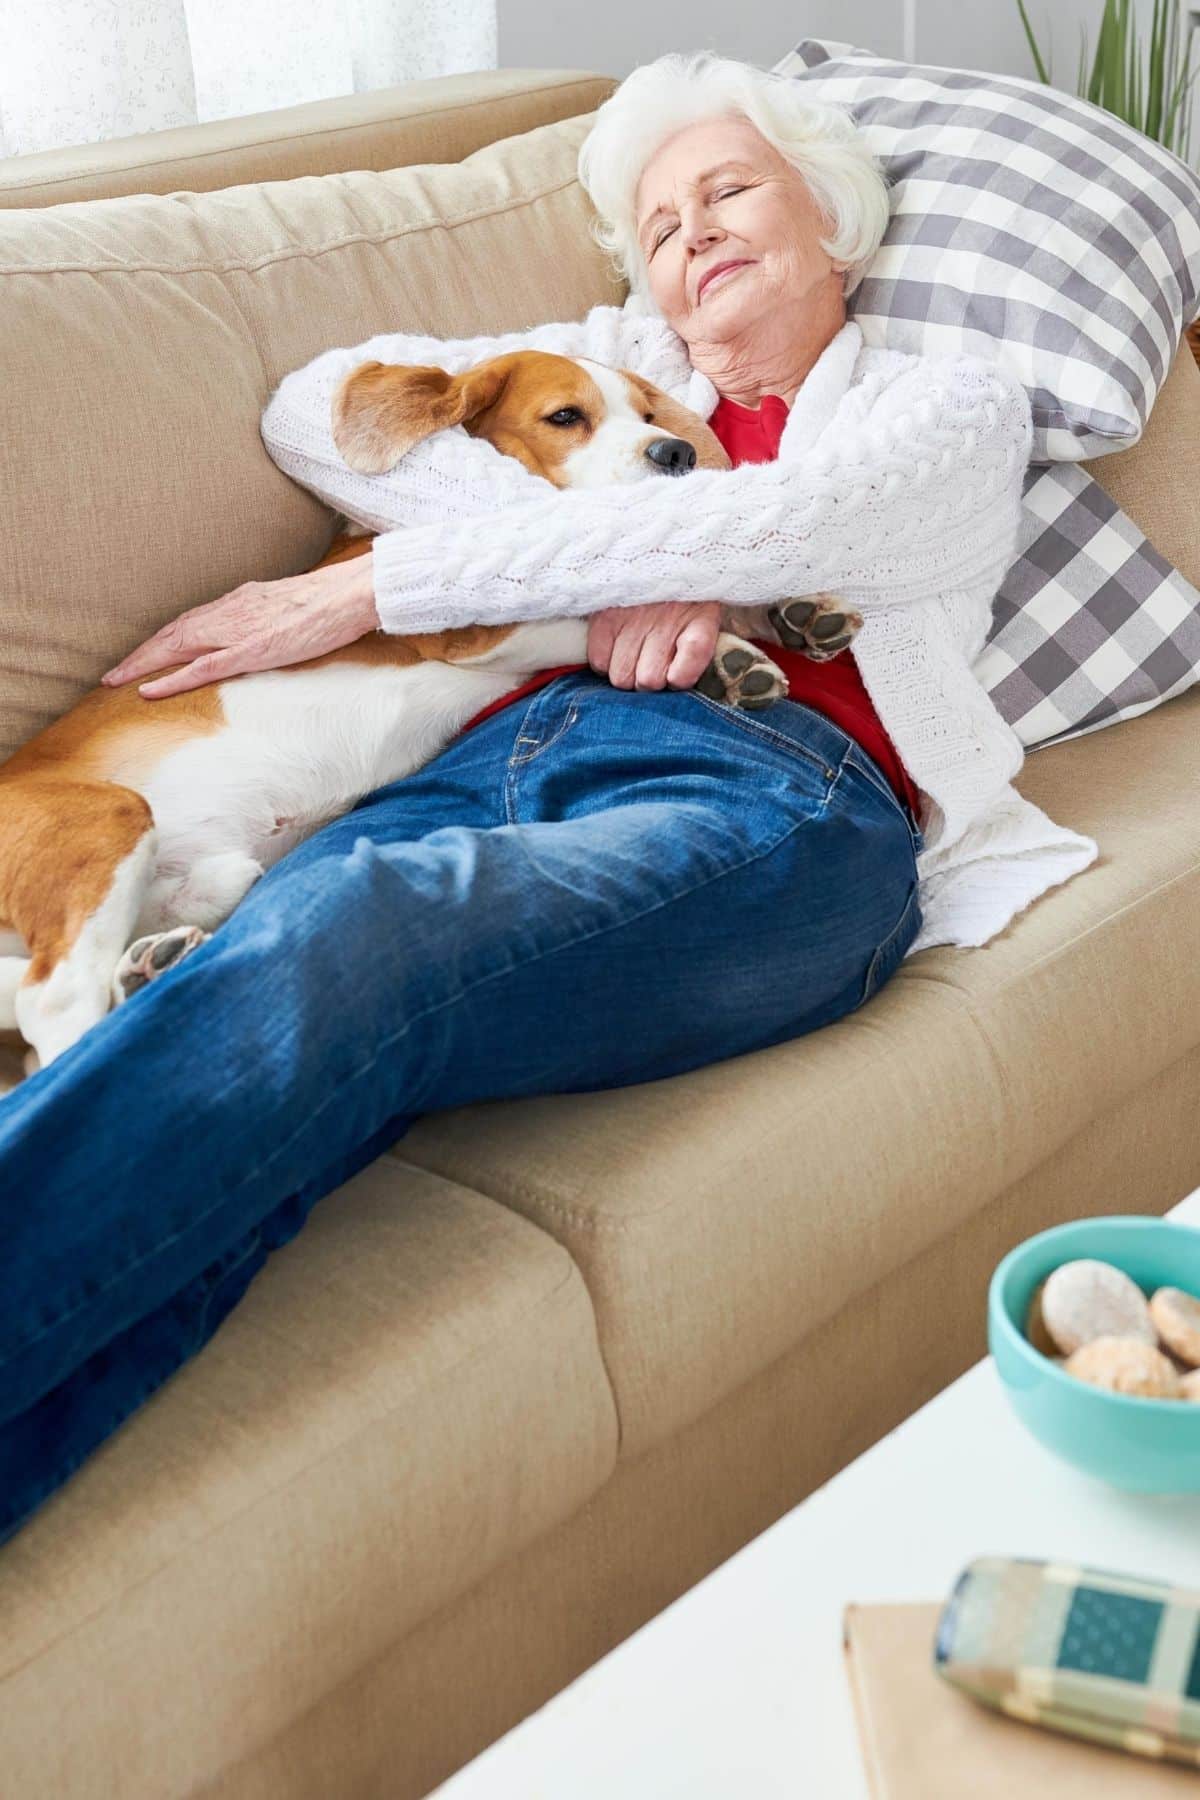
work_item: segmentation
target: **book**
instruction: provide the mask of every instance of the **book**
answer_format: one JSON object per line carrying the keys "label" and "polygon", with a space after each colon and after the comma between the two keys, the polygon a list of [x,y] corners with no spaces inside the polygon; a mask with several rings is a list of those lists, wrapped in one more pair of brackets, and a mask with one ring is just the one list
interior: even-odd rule
{"label": "book", "polygon": [[864,1763],[873,1800],[1039,1800],[1199,1800],[1200,1772],[1093,1744],[1011,1718],[977,1702],[939,1678],[931,1663],[941,1604],[851,1604],[844,1611],[844,1647]]}

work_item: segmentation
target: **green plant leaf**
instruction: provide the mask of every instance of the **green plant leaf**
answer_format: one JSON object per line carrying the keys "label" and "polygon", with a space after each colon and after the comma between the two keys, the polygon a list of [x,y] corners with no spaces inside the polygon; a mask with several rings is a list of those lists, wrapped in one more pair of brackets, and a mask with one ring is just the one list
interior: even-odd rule
{"label": "green plant leaf", "polygon": [[1091,102],[1102,106],[1106,105],[1107,82],[1106,77],[1108,46],[1111,34],[1112,0],[1105,0],[1105,2],[1087,96]]}
{"label": "green plant leaf", "polygon": [[[1086,25],[1081,22],[1075,92],[1083,98],[1106,109],[1190,162],[1193,127],[1193,86],[1200,74],[1200,63],[1193,56],[1196,28],[1183,11],[1183,0],[1153,0],[1146,38],[1138,32],[1138,0],[1105,0],[1093,55]],[[1015,0],[1039,79],[1049,85],[1052,73],[1032,27],[1025,0]]]}
{"label": "green plant leaf", "polygon": [[1130,34],[1129,0],[1119,0],[1119,5],[1114,8],[1112,38],[1110,46],[1111,76],[1111,95],[1108,105],[1117,117],[1127,118],[1126,74],[1127,46]]}
{"label": "green plant leaf", "polygon": [[[1169,0],[1155,0],[1152,20],[1144,129],[1146,135],[1159,139],[1162,126],[1163,112],[1164,62],[1166,50],[1166,17]],[[1178,0],[1172,0],[1177,6]]]}
{"label": "green plant leaf", "polygon": [[1027,13],[1024,0],[1017,0],[1017,5],[1039,80],[1044,84],[1049,85],[1050,77]]}

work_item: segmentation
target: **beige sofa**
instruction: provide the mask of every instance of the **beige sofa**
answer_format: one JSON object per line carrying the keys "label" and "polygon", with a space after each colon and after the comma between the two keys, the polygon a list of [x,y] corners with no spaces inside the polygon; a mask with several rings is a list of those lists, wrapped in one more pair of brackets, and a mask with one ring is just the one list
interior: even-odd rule
{"label": "beige sofa", "polygon": [[[1037,1228],[1082,1213],[1161,1210],[1200,1182],[1200,690],[1141,718],[1029,757],[1016,785],[1055,819],[1097,837],[1102,858],[981,950],[921,953],[860,1013],[797,1041],[674,1079],[613,1092],[489,1104],[429,1118],[316,1212],[206,1347],[0,1553],[0,1789],[24,1800],[221,1796],[223,1800],[400,1800],[426,1792],[910,1412],[983,1351],[985,1282],[1003,1250]],[[0,755],[66,708],[112,661],[165,619],[250,577],[277,578],[313,565],[338,522],[269,461],[257,425],[273,384],[325,347],[394,327],[459,333],[519,326],[621,298],[587,232],[574,155],[609,81],[579,73],[512,71],[439,82],[0,165],[1,469],[4,538],[0,612]],[[1200,580],[1194,481],[1200,450],[1200,373],[1182,356],[1139,447],[1095,468],[1168,556]]]}

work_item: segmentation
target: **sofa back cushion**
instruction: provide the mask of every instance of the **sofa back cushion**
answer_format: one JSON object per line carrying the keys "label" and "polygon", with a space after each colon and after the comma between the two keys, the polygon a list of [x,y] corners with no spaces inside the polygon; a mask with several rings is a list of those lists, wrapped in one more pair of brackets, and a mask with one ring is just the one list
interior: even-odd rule
{"label": "sofa back cushion", "polygon": [[456,161],[497,140],[593,110],[615,89],[616,78],[572,70],[488,69],[402,82],[398,85],[134,135],[0,158],[0,208],[41,206],[146,193],[170,195],[184,188],[192,192],[350,170],[387,170],[418,163]]}
{"label": "sofa back cushion", "polygon": [[282,376],[332,345],[353,345],[384,329],[454,335],[515,329],[623,300],[606,258],[589,235],[590,207],[574,173],[590,113],[488,145],[459,163],[344,172],[195,193],[149,194],[0,212],[0,313],[5,323],[0,409],[0,492],[4,495],[5,565],[0,583],[0,758],[71,706],[115,661],[168,619],[252,579],[277,579],[315,564],[332,540],[334,515],[271,463],[258,433],[262,409]]}

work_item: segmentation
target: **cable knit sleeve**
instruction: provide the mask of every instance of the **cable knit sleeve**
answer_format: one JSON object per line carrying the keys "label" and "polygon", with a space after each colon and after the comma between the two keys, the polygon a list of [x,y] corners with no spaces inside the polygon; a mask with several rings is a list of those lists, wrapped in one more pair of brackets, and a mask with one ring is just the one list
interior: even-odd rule
{"label": "cable knit sleeve", "polygon": [[828,589],[865,611],[966,590],[994,593],[1012,552],[1019,520],[1021,480],[1032,438],[1025,390],[1000,369],[976,357],[900,360],[894,374],[870,374],[855,392],[855,410],[799,455],[771,463],[618,487],[540,494],[473,521],[470,532],[439,524],[382,535],[373,544],[376,603],[384,630],[407,633],[438,630],[454,623],[495,623],[586,614],[612,606],[671,599],[718,600],[750,606]]}
{"label": "cable knit sleeve", "polygon": [[412,449],[386,474],[366,475],[349,468],[334,444],[331,427],[331,398],[341,378],[363,362],[438,366],[453,374],[514,350],[541,350],[630,368],[685,401],[695,379],[683,343],[662,318],[627,307],[595,306],[582,321],[552,322],[520,332],[455,340],[403,333],[380,334],[355,347],[330,349],[285,377],[270,397],[259,427],[269,455],[283,471],[345,517],[380,533],[404,527],[443,525],[553,493],[552,485],[461,428],[440,432]]}

